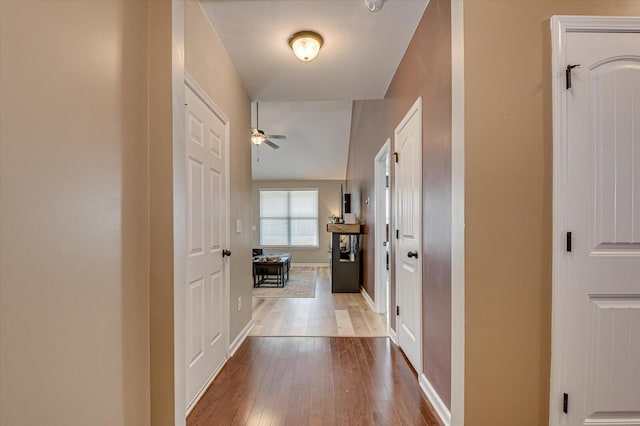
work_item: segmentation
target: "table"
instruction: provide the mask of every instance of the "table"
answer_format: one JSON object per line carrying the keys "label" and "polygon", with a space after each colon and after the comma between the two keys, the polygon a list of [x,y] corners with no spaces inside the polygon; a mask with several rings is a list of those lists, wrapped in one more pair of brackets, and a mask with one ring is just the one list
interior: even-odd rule
{"label": "table", "polygon": [[[274,284],[278,287],[284,287],[285,283],[289,280],[289,274],[291,262],[291,253],[279,253],[277,254],[267,254],[253,257],[253,273],[254,287],[259,287],[265,284]],[[265,261],[264,258],[275,258],[276,257],[280,260],[274,261]]]}

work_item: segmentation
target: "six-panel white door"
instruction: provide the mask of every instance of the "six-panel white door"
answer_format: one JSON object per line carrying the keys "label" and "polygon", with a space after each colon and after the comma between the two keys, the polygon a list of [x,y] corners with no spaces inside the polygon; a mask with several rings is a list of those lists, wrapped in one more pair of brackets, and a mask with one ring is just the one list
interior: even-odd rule
{"label": "six-panel white door", "polygon": [[224,314],[227,301],[225,276],[228,260],[223,259],[223,250],[227,248],[226,231],[228,227],[226,183],[226,129],[224,120],[211,110],[188,85],[185,89],[186,114],[185,121],[187,162],[186,167],[187,186],[186,191],[187,223],[186,238],[187,245],[186,314],[186,361],[187,365],[186,384],[186,404],[188,408],[208,384],[216,371],[226,359],[227,349]]}
{"label": "six-panel white door", "polygon": [[422,251],[421,247],[422,227],[422,113],[421,98],[419,98],[395,130],[395,149],[398,154],[398,161],[395,165],[395,187],[396,227],[398,234],[395,257],[396,261],[395,267],[397,304],[399,308],[396,327],[397,331],[398,343],[417,372],[421,373],[422,317]]}
{"label": "six-panel white door", "polygon": [[565,232],[571,232],[571,249],[563,255],[566,268],[566,282],[559,283],[563,296],[553,302],[562,304],[562,314],[556,326],[560,327],[562,346],[560,364],[561,392],[567,394],[566,414],[560,414],[560,425],[640,425],[640,33],[626,32],[613,33],[601,30],[590,32],[568,32],[565,39],[566,65],[580,65],[572,70],[572,88],[566,91],[567,137],[566,166],[566,190],[562,201]]}

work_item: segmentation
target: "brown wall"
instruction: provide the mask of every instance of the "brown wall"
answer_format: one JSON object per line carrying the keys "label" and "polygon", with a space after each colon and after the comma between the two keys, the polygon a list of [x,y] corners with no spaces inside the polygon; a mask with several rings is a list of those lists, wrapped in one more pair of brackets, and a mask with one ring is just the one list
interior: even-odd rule
{"label": "brown wall", "polygon": [[[372,205],[363,204],[366,197],[374,198],[374,157],[388,137],[392,137],[395,128],[419,96],[423,99],[423,335],[423,371],[446,404],[450,405],[451,339],[451,43],[450,2],[446,0],[431,0],[387,92],[384,101],[354,101],[347,179],[348,191],[352,193],[355,212],[366,223],[364,276],[367,292],[374,298],[374,213]],[[395,302],[395,284],[392,279],[391,291],[392,307]],[[391,316],[392,326],[395,326],[395,316]],[[391,174],[393,180],[393,163],[391,163]]]}
{"label": "brown wall", "polygon": [[[375,300],[375,220],[375,203],[365,204],[366,197],[375,200],[374,163],[375,157],[388,138],[392,138],[394,126],[392,120],[389,101],[385,100],[353,101],[348,165],[347,170],[346,193],[351,193],[351,199],[352,211],[364,225],[363,248],[363,286],[371,298]],[[395,302],[394,283],[392,276],[391,292],[392,306]],[[392,328],[395,328],[395,314],[390,317]],[[393,176],[393,164],[390,163],[390,180]]]}
{"label": "brown wall", "polygon": [[[232,229],[230,247],[232,252],[230,292],[231,340],[235,338],[250,321],[252,317],[251,308],[252,287],[251,262],[252,235],[250,230],[252,205],[251,200],[252,183],[251,176],[251,145],[248,136],[251,130],[250,99],[225,49],[197,1],[187,0],[185,6],[185,55],[186,69],[222,111],[226,114],[230,121],[230,225]],[[243,309],[239,312],[235,309],[237,297],[243,297]],[[235,233],[237,219],[242,222],[242,234]]]}
{"label": "brown wall", "polygon": [[253,214],[251,226],[256,226],[256,231],[252,231],[253,247],[260,247],[260,188],[267,188],[292,189],[297,188],[318,189],[318,205],[319,247],[315,248],[267,247],[264,252],[280,252],[284,251],[292,253],[292,263],[320,263],[329,265],[330,257],[331,234],[326,231],[329,214],[339,215],[340,185],[345,183],[339,180],[308,180],[306,181],[253,181],[253,187],[252,206]]}
{"label": "brown wall", "polygon": [[146,2],[118,1],[0,1],[0,152],[0,337],[0,425],[149,425],[149,304],[147,76],[147,30],[148,14]]}
{"label": "brown wall", "polygon": [[468,426],[503,425],[548,425],[550,350],[552,191],[551,64],[550,17],[555,14],[640,15],[640,2],[608,0],[540,0],[534,1],[464,0],[465,59],[466,253],[466,328],[465,419]]}

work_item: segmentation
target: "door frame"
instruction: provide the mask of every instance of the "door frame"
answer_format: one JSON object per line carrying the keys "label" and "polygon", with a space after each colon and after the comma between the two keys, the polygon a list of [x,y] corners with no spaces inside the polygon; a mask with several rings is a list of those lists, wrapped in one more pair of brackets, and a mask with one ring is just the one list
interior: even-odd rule
{"label": "door frame", "polygon": [[551,351],[551,376],[550,381],[549,422],[551,426],[561,425],[562,415],[562,393],[563,385],[562,374],[566,350],[566,341],[562,324],[566,323],[565,312],[562,308],[568,301],[567,289],[568,275],[568,258],[565,251],[565,234],[566,230],[565,217],[567,207],[566,198],[568,190],[568,170],[567,166],[568,156],[567,113],[566,109],[568,92],[565,87],[566,50],[565,33],[574,32],[594,32],[606,30],[608,32],[624,32],[640,30],[640,17],[571,16],[557,15],[551,17],[552,55],[553,163],[553,199],[552,288]]}
{"label": "door frame", "polygon": [[375,270],[375,297],[374,308],[377,313],[387,313],[387,331],[389,327],[389,284],[391,270],[388,271],[389,279],[385,282],[383,277],[386,272],[386,261],[385,250],[382,250],[380,243],[386,237],[386,213],[387,207],[386,191],[387,161],[389,161],[390,149],[390,138],[388,138],[374,158],[374,169],[375,209],[374,214],[375,232],[374,236],[375,246],[374,250],[375,256],[374,264]]}
{"label": "door frame", "polygon": [[[423,325],[422,276],[423,236],[424,228],[423,224],[422,169],[422,159],[421,157],[420,177],[419,206],[420,228],[418,268],[420,285],[418,286],[419,292],[419,303],[415,306],[419,307],[420,321],[420,331],[417,335],[419,351],[419,364],[417,373],[419,378],[423,373]],[[422,96],[419,96],[407,112],[394,130],[394,152],[396,147],[398,131],[407,124],[410,118],[414,115],[419,115],[422,123]],[[392,221],[394,230],[398,229],[397,221],[399,216],[398,213],[397,186],[400,182],[397,178],[397,173],[394,167],[394,179],[393,216]],[[394,270],[396,306],[399,300],[400,287],[398,284],[397,273],[399,268],[395,267]],[[395,238],[394,253],[394,261],[397,266],[400,253],[398,247],[398,240]],[[396,316],[396,337],[398,346],[401,347],[400,343],[399,316]],[[421,127],[420,138],[420,152],[422,157],[422,129]]]}
{"label": "door frame", "polygon": [[[225,140],[224,144],[225,156],[225,176],[224,180],[225,192],[225,201],[226,207],[225,212],[226,218],[225,235],[227,248],[229,248],[231,237],[230,214],[230,160],[229,156],[230,142],[230,121],[227,116],[207,94],[206,92],[189,73],[185,69],[184,74],[184,82],[185,86],[190,88],[217,117],[219,117],[224,124],[225,130]],[[230,262],[232,261],[230,257],[224,257],[223,262],[224,273],[223,300],[224,298],[222,317],[223,320],[222,329],[223,334],[222,339],[226,352],[225,358],[206,383],[190,405],[186,406],[185,417],[192,410],[206,391],[230,357],[231,352],[230,343]],[[182,281],[184,285],[187,277],[185,268],[185,275]],[[184,367],[186,372],[188,360],[185,359]],[[183,324],[185,327],[185,337],[186,335],[186,318]],[[186,304],[183,311],[186,316]],[[186,161],[186,154],[183,159]],[[186,350],[186,340],[185,343],[185,352]],[[184,142],[186,145],[186,138]]]}

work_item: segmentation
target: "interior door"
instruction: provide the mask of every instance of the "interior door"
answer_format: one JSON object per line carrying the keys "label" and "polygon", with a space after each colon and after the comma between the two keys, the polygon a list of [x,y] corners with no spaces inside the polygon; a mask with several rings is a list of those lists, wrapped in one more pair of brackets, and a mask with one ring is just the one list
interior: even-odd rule
{"label": "interior door", "polygon": [[563,298],[553,302],[562,304],[563,317],[554,325],[559,327],[564,348],[560,353],[561,395],[551,396],[563,400],[565,414],[560,414],[560,425],[640,425],[640,32],[636,32],[610,32],[601,28],[593,31],[567,32],[565,41],[567,65],[580,65],[571,71],[571,88],[566,90],[567,133],[566,190],[564,194],[562,217],[566,228],[561,232],[572,232],[563,254],[567,282],[561,282]]}
{"label": "interior door", "polygon": [[226,270],[229,260],[223,257],[223,252],[227,247],[226,231],[228,227],[227,210],[226,145],[226,123],[208,107],[190,87],[185,87],[186,114],[185,127],[186,132],[187,174],[186,202],[187,208],[187,221],[186,342],[187,375],[186,380],[186,404],[188,408],[209,383],[217,369],[225,361],[227,353],[227,340],[224,317],[226,296]]}
{"label": "interior door", "polygon": [[395,147],[398,159],[395,165],[395,191],[397,242],[395,271],[398,312],[397,319],[397,331],[398,343],[417,372],[421,372],[422,338],[421,334],[422,308],[422,252],[421,248],[422,228],[422,123],[421,97],[419,98],[395,130]]}

